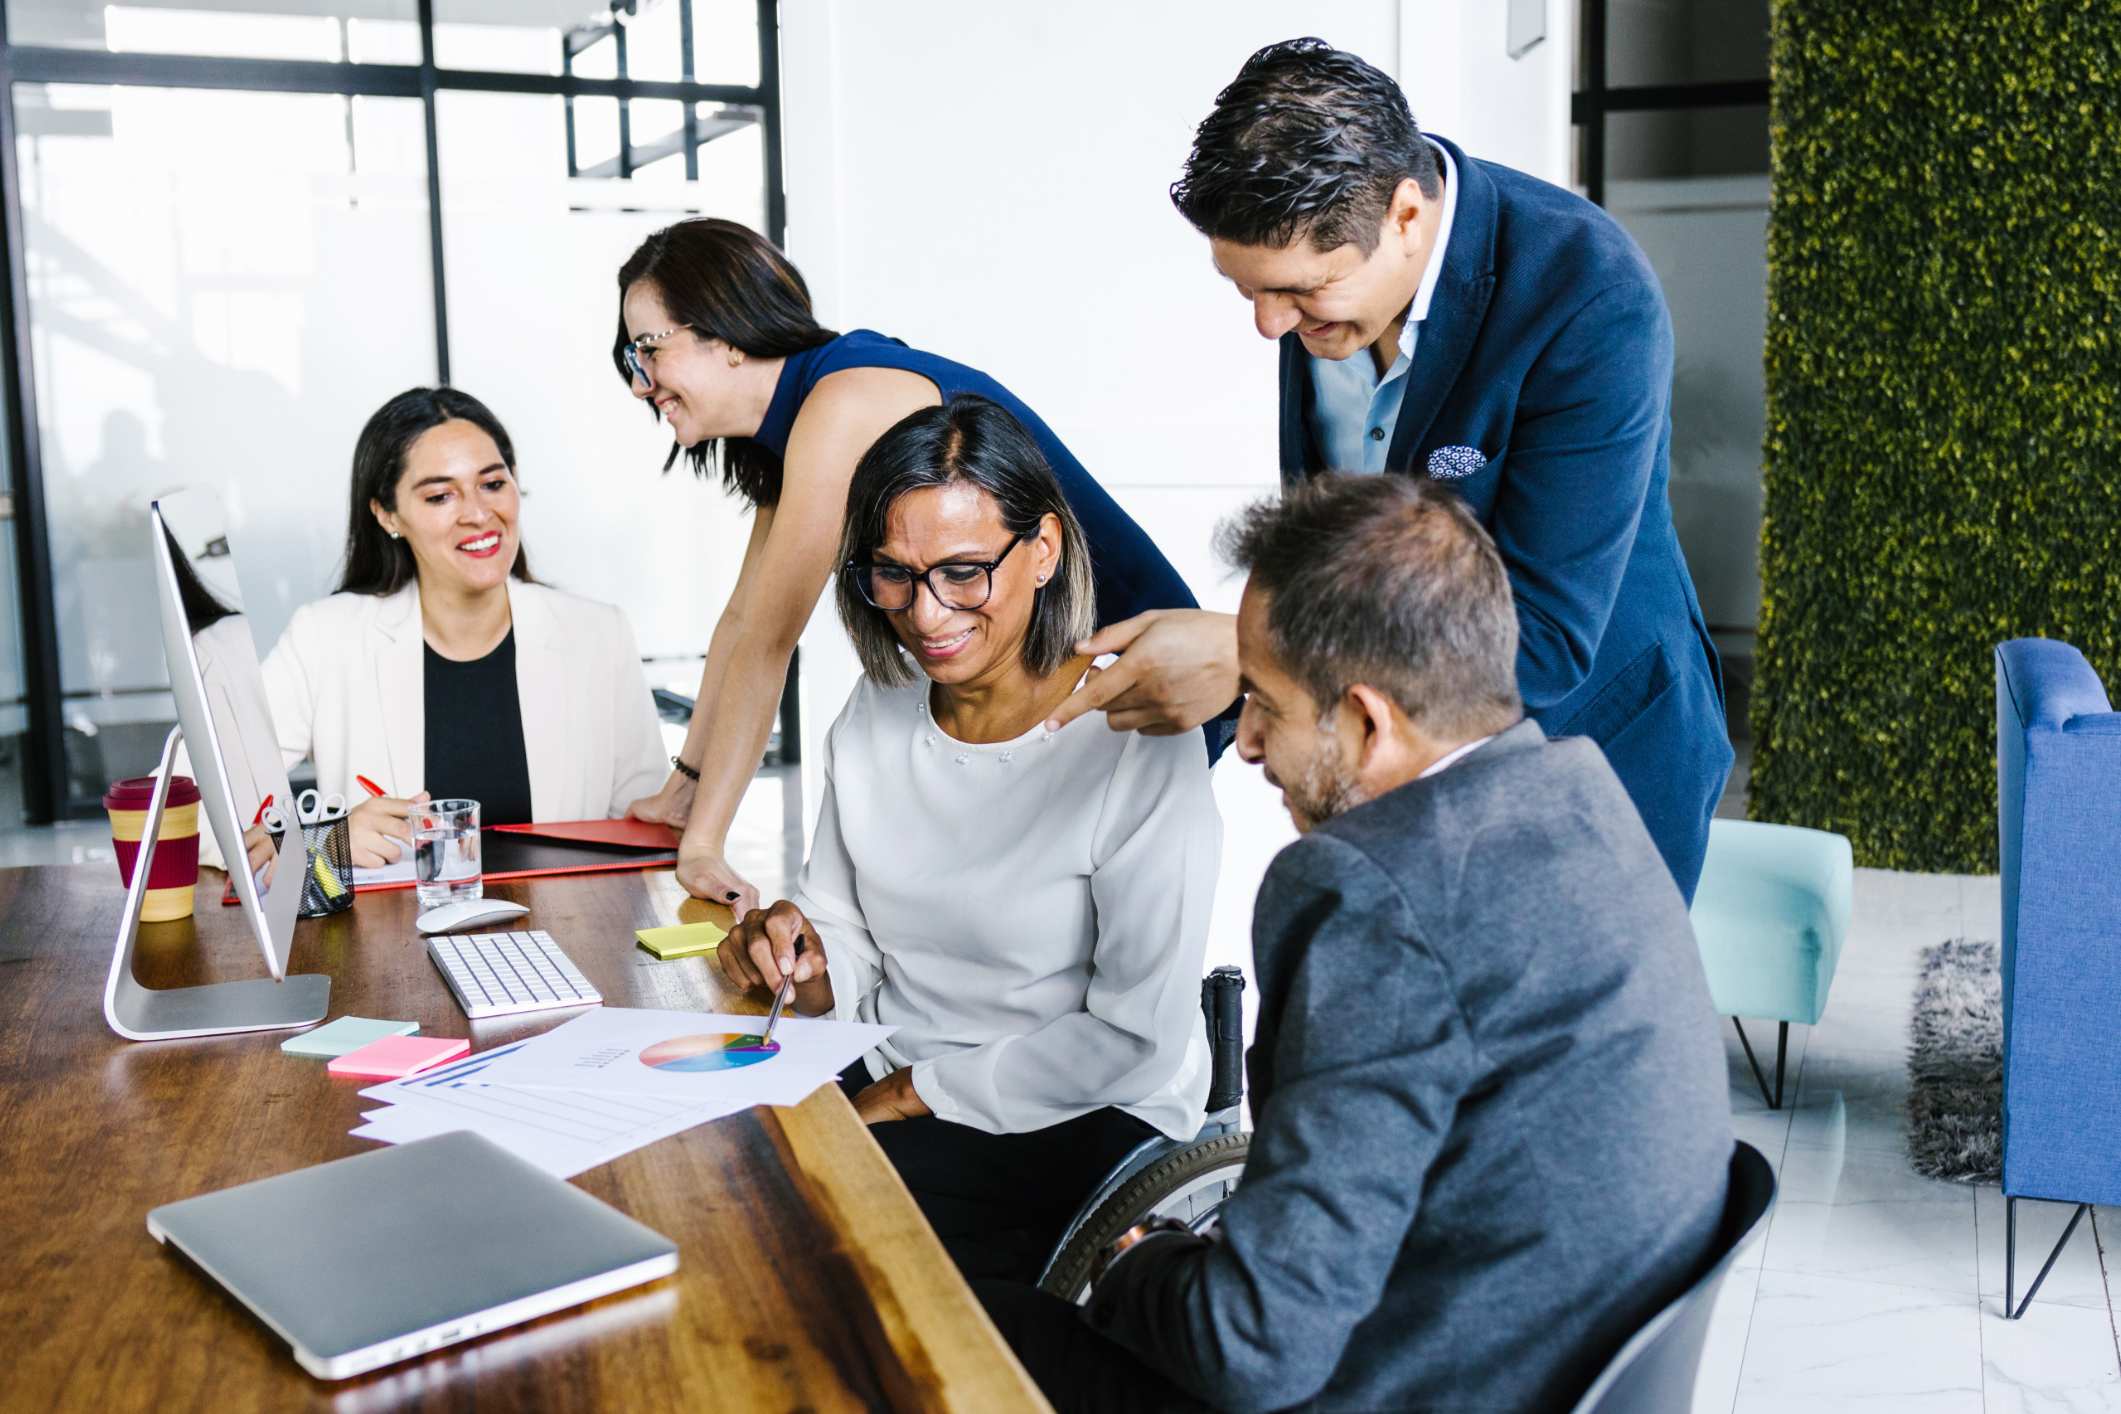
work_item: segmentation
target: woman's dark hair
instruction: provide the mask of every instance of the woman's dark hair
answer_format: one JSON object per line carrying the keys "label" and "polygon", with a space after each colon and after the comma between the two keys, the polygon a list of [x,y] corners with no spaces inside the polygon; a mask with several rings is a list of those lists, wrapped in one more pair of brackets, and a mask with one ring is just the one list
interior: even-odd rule
{"label": "woman's dark hair", "polygon": [[883,434],[860,459],[851,482],[835,583],[837,607],[868,677],[886,687],[904,687],[916,679],[887,615],[864,599],[845,566],[868,562],[887,535],[890,510],[901,497],[920,489],[964,481],[986,492],[996,502],[1003,527],[1018,537],[1034,534],[1049,513],[1061,523],[1061,552],[1052,577],[1038,590],[1022,654],[1026,668],[1042,677],[1057,671],[1075,652],[1075,644],[1095,631],[1095,592],[1087,541],[1051,468],[1024,427],[1001,405],[977,395],[959,394],[940,405],[913,412]]}
{"label": "woman's dark hair", "polygon": [[1300,38],[1262,48],[1249,59],[1200,125],[1181,179],[1169,189],[1174,205],[1201,233],[1241,245],[1286,248],[1301,236],[1322,253],[1353,242],[1366,256],[1375,250],[1398,183],[1411,177],[1431,200],[1441,194],[1441,165],[1435,148],[1421,135],[1398,83],[1373,66],[1316,38]]}
{"label": "woman's dark hair", "polygon": [[[390,538],[369,508],[372,500],[388,511],[396,512],[396,492],[411,447],[425,432],[454,420],[468,421],[490,435],[512,477],[517,466],[510,437],[496,416],[477,398],[451,387],[420,387],[396,395],[371,416],[358,437],[353,458],[348,535],[343,572],[335,592],[388,596],[417,578],[417,563],[408,543]],[[519,580],[531,582],[526,553],[520,544],[510,572]]]}
{"label": "woman's dark hair", "polygon": [[[675,324],[691,329],[700,339],[718,339],[751,358],[782,358],[828,343],[839,335],[816,324],[806,284],[797,269],[774,245],[742,224],[715,218],[685,220],[653,233],[625,262],[618,275],[621,308],[612,357],[620,376],[633,386],[623,353],[629,339],[622,305],[629,289],[644,280],[654,289]],[[718,463],[724,486],[758,507],[778,503],[783,467],[780,456],[747,436],[704,440],[688,449],[674,443],[664,468],[666,472],[682,451],[702,478]]]}

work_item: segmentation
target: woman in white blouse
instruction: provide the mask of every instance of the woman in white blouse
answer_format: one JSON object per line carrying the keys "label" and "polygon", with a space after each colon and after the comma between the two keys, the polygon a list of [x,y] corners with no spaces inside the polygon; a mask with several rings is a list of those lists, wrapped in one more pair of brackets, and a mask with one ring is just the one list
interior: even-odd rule
{"label": "woman in white blouse", "polygon": [[1108,730],[1100,715],[1048,733],[1041,724],[1091,668],[1074,647],[1093,627],[1091,571],[1081,531],[1035,442],[1001,406],[969,394],[907,416],[862,456],[850,487],[836,600],[867,672],[828,737],[823,810],[796,899],[749,913],[721,963],[746,988],[792,977],[795,1009],[899,1028],[841,1081],[965,1274],[1032,1278],[1071,1213],[1121,1157],[1155,1133],[1190,1139],[1201,1123],[1209,1072],[1198,994],[1222,831],[1198,734],[1157,738]]}
{"label": "woman in white blouse", "polygon": [[[313,759],[320,791],[341,793],[352,804],[352,862],[366,868],[391,863],[410,847],[409,808],[416,801],[460,795],[482,802],[482,825],[621,817],[633,801],[653,794],[665,773],[660,729],[628,620],[619,608],[570,595],[531,580],[519,533],[520,498],[512,442],[495,415],[467,392],[443,387],[410,389],[372,415],[355,445],[345,568],[336,594],[299,608],[262,667],[274,724],[287,765]],[[362,777],[382,787],[382,798],[371,798]]]}

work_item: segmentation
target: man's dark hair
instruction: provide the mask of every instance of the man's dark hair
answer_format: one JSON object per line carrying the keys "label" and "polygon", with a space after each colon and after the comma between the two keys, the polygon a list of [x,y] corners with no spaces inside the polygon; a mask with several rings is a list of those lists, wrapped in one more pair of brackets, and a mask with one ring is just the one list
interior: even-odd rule
{"label": "man's dark hair", "polygon": [[[838,334],[817,324],[806,283],[796,267],[769,240],[739,223],[717,218],[683,220],[651,234],[620,268],[617,281],[621,304],[612,357],[619,375],[633,385],[623,352],[629,340],[622,303],[634,284],[644,282],[655,291],[673,321],[703,339],[717,339],[748,356],[760,359],[783,358],[831,342]],[[783,468],[780,456],[750,437],[706,438],[688,449],[674,443],[665,465],[666,472],[682,452],[703,479],[717,462],[725,487],[756,506],[774,506],[780,497]]]}
{"label": "man's dark hair", "polygon": [[[417,578],[417,565],[409,542],[391,539],[370,510],[371,500],[395,513],[397,489],[411,448],[427,431],[454,420],[468,421],[488,434],[513,478],[516,464],[511,439],[498,418],[476,397],[450,386],[413,388],[392,398],[372,415],[357,438],[353,461],[347,546],[341,578],[335,591],[388,596]],[[510,573],[521,581],[534,582],[527,563],[527,553],[520,544]]]}
{"label": "man's dark hair", "polygon": [[1289,493],[1282,501],[1256,503],[1222,528],[1218,544],[1225,559],[1250,573],[1250,587],[1266,595],[1269,638],[1282,666],[1328,714],[1358,682],[1387,695],[1422,730],[1443,739],[1472,738],[1500,731],[1523,716],[1514,673],[1518,633],[1511,586],[1494,543],[1459,497],[1431,480],[1389,475],[1323,477]]}
{"label": "man's dark hair", "polygon": [[1060,556],[1051,578],[1038,589],[1021,657],[1026,669],[1042,677],[1052,675],[1075,654],[1074,644],[1095,632],[1095,589],[1087,539],[1056,477],[1032,436],[1006,408],[981,396],[961,392],[939,405],[917,410],[886,431],[860,458],[849,486],[835,601],[867,676],[884,687],[903,687],[916,679],[887,613],[868,603],[854,583],[850,566],[868,563],[889,532],[890,511],[899,499],[915,491],[964,481],[994,499],[1003,528],[1020,539],[1036,533],[1048,513],[1058,518],[1061,534]]}
{"label": "man's dark hair", "polygon": [[1435,148],[1421,134],[1398,83],[1374,66],[1317,38],[1299,38],[1262,48],[1249,59],[1199,127],[1182,178],[1169,189],[1177,209],[1205,235],[1242,245],[1284,248],[1303,236],[1321,253],[1353,242],[1366,256],[1376,249],[1395,189],[1410,177],[1431,200],[1441,195],[1441,165]]}

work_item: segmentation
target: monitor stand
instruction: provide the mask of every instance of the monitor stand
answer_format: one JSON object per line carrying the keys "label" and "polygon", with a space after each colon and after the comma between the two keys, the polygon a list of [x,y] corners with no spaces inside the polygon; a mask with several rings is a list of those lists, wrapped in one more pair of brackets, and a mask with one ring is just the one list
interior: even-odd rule
{"label": "monitor stand", "polygon": [[145,820],[104,995],[104,1014],[113,1031],[128,1040],[143,1041],[301,1027],[323,1020],[328,1011],[330,977],[317,974],[291,975],[283,981],[263,978],[158,991],[144,987],[134,978],[132,963],[154,850],[158,837],[176,747],[183,734],[179,726],[167,738]]}

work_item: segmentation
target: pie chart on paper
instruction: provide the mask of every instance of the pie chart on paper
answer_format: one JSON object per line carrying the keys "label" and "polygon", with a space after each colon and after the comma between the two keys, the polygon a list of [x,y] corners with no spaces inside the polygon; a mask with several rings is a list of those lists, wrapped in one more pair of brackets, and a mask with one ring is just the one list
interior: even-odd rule
{"label": "pie chart on paper", "polygon": [[639,1059],[645,1066],[673,1073],[693,1073],[722,1071],[752,1065],[768,1059],[780,1051],[779,1043],[757,1034],[710,1033],[672,1038],[652,1044],[641,1051]]}

